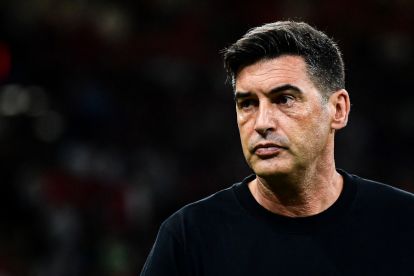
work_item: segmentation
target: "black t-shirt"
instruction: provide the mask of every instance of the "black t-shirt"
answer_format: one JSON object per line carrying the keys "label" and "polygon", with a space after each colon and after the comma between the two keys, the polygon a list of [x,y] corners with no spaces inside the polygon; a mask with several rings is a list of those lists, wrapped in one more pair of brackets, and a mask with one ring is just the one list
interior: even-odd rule
{"label": "black t-shirt", "polygon": [[187,205],[167,219],[161,226],[155,243],[141,272],[141,276],[186,275],[202,275],[206,276],[231,275],[252,275],[256,276],[281,275],[414,275],[414,195],[380,183],[363,179],[339,170],[344,178],[344,187],[338,199],[330,208],[319,214],[307,217],[293,218],[271,213],[258,204],[250,192],[247,185],[255,176],[250,176],[243,181],[200,201]]}

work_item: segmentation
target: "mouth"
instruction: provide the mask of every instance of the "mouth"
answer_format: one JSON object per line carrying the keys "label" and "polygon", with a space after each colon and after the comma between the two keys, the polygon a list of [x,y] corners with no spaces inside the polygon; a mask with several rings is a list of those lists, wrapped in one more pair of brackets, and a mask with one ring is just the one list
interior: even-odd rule
{"label": "mouth", "polygon": [[268,158],[273,157],[277,155],[286,148],[276,144],[272,143],[263,143],[265,144],[260,144],[256,145],[253,149],[254,154],[258,156],[260,158]]}

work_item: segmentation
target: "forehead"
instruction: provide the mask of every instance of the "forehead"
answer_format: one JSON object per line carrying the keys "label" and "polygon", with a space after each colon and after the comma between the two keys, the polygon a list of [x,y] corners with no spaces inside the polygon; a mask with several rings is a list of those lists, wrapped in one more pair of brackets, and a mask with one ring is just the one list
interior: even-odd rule
{"label": "forehead", "polygon": [[303,58],[299,56],[286,55],[275,58],[262,60],[243,68],[239,73],[235,81],[235,85],[236,91],[254,91],[258,90],[263,91],[268,91],[278,86],[289,84],[301,87],[313,85],[308,75],[305,62]]}

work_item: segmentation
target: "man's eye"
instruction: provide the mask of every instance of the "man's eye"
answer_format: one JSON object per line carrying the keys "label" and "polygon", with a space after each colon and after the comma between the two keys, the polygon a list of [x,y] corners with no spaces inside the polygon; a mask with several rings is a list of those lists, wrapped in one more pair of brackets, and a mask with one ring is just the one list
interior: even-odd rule
{"label": "man's eye", "polygon": [[288,105],[288,106],[292,105],[295,99],[293,96],[289,95],[281,95],[281,96],[277,98],[276,103],[284,105]]}
{"label": "man's eye", "polygon": [[241,101],[238,103],[240,109],[241,108],[248,108],[254,105],[254,100],[248,99]]}

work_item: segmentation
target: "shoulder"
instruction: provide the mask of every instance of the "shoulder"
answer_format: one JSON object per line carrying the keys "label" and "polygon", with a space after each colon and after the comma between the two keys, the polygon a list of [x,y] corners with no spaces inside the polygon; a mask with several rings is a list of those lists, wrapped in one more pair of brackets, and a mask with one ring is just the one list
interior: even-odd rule
{"label": "shoulder", "polygon": [[405,207],[412,212],[414,212],[414,194],[384,183],[368,179],[363,178],[358,176],[346,173],[346,177],[357,186],[357,197],[373,204],[377,203],[382,205],[388,208],[397,207]]}
{"label": "shoulder", "polygon": [[233,191],[235,187],[242,183],[237,183],[225,189],[219,191],[209,196],[186,205],[174,213],[163,222],[162,227],[172,230],[182,226],[196,225],[205,224],[222,219],[231,212],[240,209],[239,204]]}
{"label": "shoulder", "polygon": [[387,243],[392,239],[394,243],[410,242],[409,248],[412,248],[413,244],[412,234],[414,230],[414,221],[412,218],[414,215],[414,195],[410,193],[384,183],[363,178],[355,175],[348,174],[343,176],[345,177],[345,185],[348,183],[355,188],[355,195],[350,209],[348,215],[349,223],[358,229],[362,233],[370,232],[369,236],[376,237]]}

